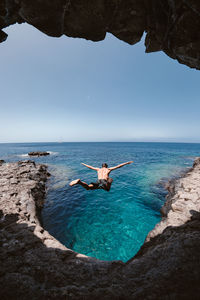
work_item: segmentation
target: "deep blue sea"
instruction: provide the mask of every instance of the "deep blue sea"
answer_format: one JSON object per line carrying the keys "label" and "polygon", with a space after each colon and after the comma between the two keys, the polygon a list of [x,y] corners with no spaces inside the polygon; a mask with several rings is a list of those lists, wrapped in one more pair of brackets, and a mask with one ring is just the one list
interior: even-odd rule
{"label": "deep blue sea", "polygon": [[[47,164],[52,175],[48,183],[48,191],[42,215],[44,226],[50,233],[68,247],[83,254],[105,260],[121,260],[125,262],[135,255],[143,243],[147,234],[161,218],[160,209],[163,204],[166,193],[160,183],[174,176],[179,176],[181,172],[192,166],[193,161],[196,156],[200,156],[200,144],[162,143],[116,143],[42,143],[0,144],[0,159],[11,161],[24,160],[28,159],[27,152],[37,150],[50,151],[51,155],[47,157],[34,158],[35,162]],[[74,179],[80,178],[88,183],[96,181],[96,172],[81,165],[81,161],[99,168],[105,161],[110,167],[130,160],[134,160],[134,164],[128,165],[114,171],[110,175],[114,180],[110,192],[99,190],[88,191],[79,186],[70,187],[69,182]]]}

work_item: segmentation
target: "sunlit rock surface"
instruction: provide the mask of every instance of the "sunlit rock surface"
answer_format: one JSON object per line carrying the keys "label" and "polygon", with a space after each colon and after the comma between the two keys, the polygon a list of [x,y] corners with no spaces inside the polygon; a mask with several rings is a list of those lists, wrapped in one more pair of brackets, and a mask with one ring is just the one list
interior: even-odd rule
{"label": "sunlit rock surface", "polygon": [[148,236],[146,241],[136,256],[126,263],[118,261],[107,262],[84,256],[66,248],[46,231],[42,228],[40,213],[44,202],[46,181],[49,175],[45,165],[37,165],[33,162],[3,163],[0,167],[0,299],[111,299],[199,299],[200,287],[200,209],[199,205],[200,171],[200,159],[196,159],[193,169],[182,178],[172,183],[168,187],[170,191],[163,212],[164,216],[162,220]]}
{"label": "sunlit rock surface", "polygon": [[[70,37],[78,37],[88,39],[94,41],[99,41],[105,38],[106,32],[110,32],[118,38],[132,45],[139,42],[144,32],[147,33],[145,42],[146,48],[146,52],[163,51],[172,58],[176,59],[181,63],[193,68],[200,69],[200,2],[196,0],[108,0],[41,0],[32,1],[28,0],[1,0],[0,5],[0,29],[2,29],[12,24],[26,22],[34,26],[44,33],[55,37],[59,37],[64,34]],[[0,41],[5,41],[8,35],[2,30],[0,32]]]}
{"label": "sunlit rock surface", "polygon": [[186,173],[184,177],[178,180],[173,180],[167,184],[168,194],[166,198],[167,200],[161,210],[163,216],[161,222],[157,224],[153,230],[149,233],[146,239],[148,241],[153,237],[157,236],[157,235],[162,233],[168,226],[180,226],[184,224],[189,221],[192,217],[196,217],[200,211],[200,158],[197,158],[195,161],[192,169]]}

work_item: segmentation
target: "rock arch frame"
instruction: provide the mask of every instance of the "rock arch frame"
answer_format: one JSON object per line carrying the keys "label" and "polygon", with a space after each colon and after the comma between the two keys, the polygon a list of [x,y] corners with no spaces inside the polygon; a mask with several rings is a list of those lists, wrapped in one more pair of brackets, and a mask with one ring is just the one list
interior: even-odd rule
{"label": "rock arch frame", "polygon": [[[178,226],[168,226],[162,231],[163,222],[148,235],[147,241],[135,257],[125,264],[118,261],[104,262],[82,257],[71,251],[65,250],[62,246],[56,247],[46,246],[43,242],[44,232],[42,228],[36,233],[41,237],[35,237],[31,223],[25,216],[25,226],[18,223],[18,217],[10,213],[7,218],[2,218],[0,226],[2,239],[8,240],[11,244],[2,245],[1,258],[5,262],[1,266],[0,277],[1,289],[0,294],[5,297],[25,299],[29,298],[36,299],[65,299],[69,297],[73,299],[101,299],[103,294],[105,299],[197,299],[200,291],[199,283],[200,277],[199,271],[200,223],[199,212],[195,212],[191,219]],[[146,52],[163,51],[169,56],[190,67],[200,69],[200,4],[198,0],[95,0],[34,0],[1,0],[0,5],[0,42],[6,41],[7,34],[2,30],[11,24],[27,22],[48,35],[58,37],[64,34],[71,37],[79,37],[95,41],[105,39],[106,32],[110,32],[118,38],[132,45],[140,41],[143,33],[147,33],[145,41]],[[180,209],[173,205],[174,189],[164,208],[165,214]],[[21,258],[15,258],[12,251],[13,233],[17,236],[19,255],[24,254]],[[7,253],[14,259],[5,260]],[[63,266],[60,274],[58,266]],[[4,252],[7,247],[10,253]],[[29,238],[33,244],[29,244]],[[6,225],[6,230],[2,226]]]}

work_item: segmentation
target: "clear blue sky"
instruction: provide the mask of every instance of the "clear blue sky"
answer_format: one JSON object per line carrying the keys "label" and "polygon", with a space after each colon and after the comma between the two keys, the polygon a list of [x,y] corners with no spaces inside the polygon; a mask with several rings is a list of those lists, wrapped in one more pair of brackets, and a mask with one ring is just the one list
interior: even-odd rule
{"label": "clear blue sky", "polygon": [[57,38],[48,37],[28,24],[10,26],[5,30],[9,35],[7,41],[0,45],[0,80],[1,84],[0,101],[1,116],[0,121],[0,142],[24,142],[73,141],[167,141],[200,142],[200,72],[179,64],[161,52],[149,54],[144,53],[144,40],[138,44],[131,46],[108,34],[104,41],[96,43],[84,40],[65,37]]}

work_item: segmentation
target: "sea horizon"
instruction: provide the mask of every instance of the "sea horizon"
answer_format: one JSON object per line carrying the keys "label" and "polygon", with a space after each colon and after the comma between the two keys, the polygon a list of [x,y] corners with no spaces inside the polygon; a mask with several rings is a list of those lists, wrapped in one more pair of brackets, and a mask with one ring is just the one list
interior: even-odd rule
{"label": "sea horizon", "polygon": [[0,142],[0,144],[48,144],[59,143],[57,144],[66,143],[155,143],[178,144],[200,144],[200,140],[199,142],[191,141],[150,141],[146,140],[148,141],[60,141],[46,141],[48,142],[43,141],[39,141],[23,142]]}

